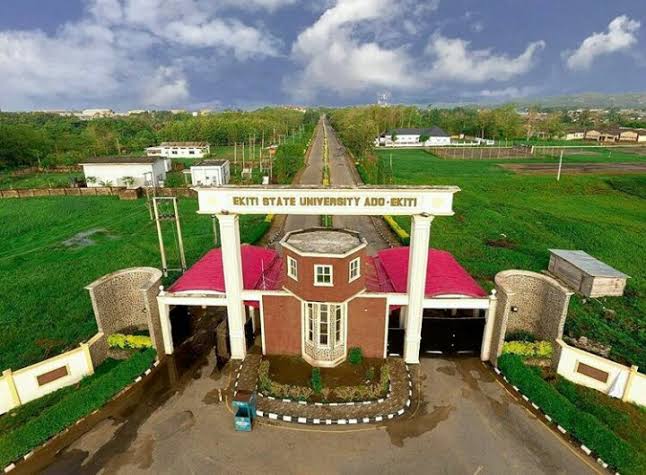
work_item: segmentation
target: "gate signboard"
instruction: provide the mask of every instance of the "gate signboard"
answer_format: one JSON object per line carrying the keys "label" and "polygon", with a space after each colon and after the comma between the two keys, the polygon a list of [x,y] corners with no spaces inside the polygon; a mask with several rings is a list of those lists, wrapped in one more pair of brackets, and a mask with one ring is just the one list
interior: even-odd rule
{"label": "gate signboard", "polygon": [[377,187],[343,187],[331,188],[309,187],[255,186],[238,187],[232,186],[224,186],[215,188],[196,188],[199,204],[199,213],[206,214],[282,214],[305,215],[406,215],[425,214],[441,216],[453,215],[452,203],[454,194],[460,189],[454,186],[420,187],[392,186],[387,188]]}

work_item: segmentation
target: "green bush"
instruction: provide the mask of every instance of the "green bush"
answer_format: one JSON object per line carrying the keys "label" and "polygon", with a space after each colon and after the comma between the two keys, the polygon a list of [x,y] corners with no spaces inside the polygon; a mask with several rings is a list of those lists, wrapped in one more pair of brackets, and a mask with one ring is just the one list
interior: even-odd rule
{"label": "green bush", "polygon": [[150,337],[145,335],[126,335],[118,333],[109,335],[108,340],[108,344],[111,348],[130,349],[137,349],[152,348],[153,345]]}
{"label": "green bush", "polygon": [[320,368],[316,367],[314,367],[313,369],[312,367],[311,382],[311,387],[316,394],[320,394],[322,390],[323,386],[323,384],[321,376]]}
{"label": "green bush", "polygon": [[349,349],[348,358],[349,363],[355,365],[361,364],[363,360],[362,348],[358,347],[354,347]]}
{"label": "green bush", "polygon": [[572,433],[584,444],[601,457],[605,461],[623,473],[632,474],[646,473],[646,456],[642,453],[633,450],[631,446],[613,432],[597,418],[590,414],[579,409],[538,374],[524,364],[520,356],[512,354],[503,354],[498,360],[499,367],[512,384],[516,385],[527,397],[535,403],[556,422]]}
{"label": "green bush", "polygon": [[[50,406],[42,409],[39,414],[28,420],[22,425],[0,435],[0,468],[8,465],[86,415],[101,407],[123,388],[132,382],[139,375],[149,368],[155,358],[155,350],[147,349],[132,355],[129,359],[112,364],[109,359],[98,368],[95,374],[82,380],[74,391],[69,391],[59,400],[55,402]],[[102,371],[102,367],[107,364],[108,370]]]}
{"label": "green bush", "polygon": [[505,341],[516,341],[531,342],[535,342],[536,338],[533,333],[523,330],[520,330],[507,333],[505,337]]}
{"label": "green bush", "polygon": [[551,343],[547,341],[527,342],[517,341],[504,342],[502,352],[504,354],[515,354],[527,358],[551,358],[553,350]]}
{"label": "green bush", "polygon": [[366,371],[366,379],[370,381],[374,378],[375,374],[375,370],[373,366],[370,366]]}

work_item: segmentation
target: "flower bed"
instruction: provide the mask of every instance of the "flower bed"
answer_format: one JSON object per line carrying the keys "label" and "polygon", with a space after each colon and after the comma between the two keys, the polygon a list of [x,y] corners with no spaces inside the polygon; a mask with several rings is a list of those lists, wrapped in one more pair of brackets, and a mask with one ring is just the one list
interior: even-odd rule
{"label": "flower bed", "polygon": [[570,432],[586,446],[587,452],[593,451],[602,459],[623,473],[630,474],[646,473],[646,455],[641,451],[637,451],[597,417],[572,402],[552,385],[543,379],[539,370],[526,366],[520,356],[512,354],[503,354],[498,360],[499,367],[512,385],[518,388],[528,399],[539,407],[547,416],[561,427],[563,432]]}
{"label": "flower bed", "polygon": [[[311,368],[311,374],[308,385],[280,382],[276,381],[270,374],[270,368],[271,364],[269,360],[262,360],[258,368],[258,388],[261,395],[282,399],[288,399],[300,401],[335,402],[369,401],[386,397],[389,391],[390,383],[390,374],[388,365],[384,364],[379,367],[378,372],[373,367],[368,365],[364,383],[349,385],[336,385],[330,386],[326,385],[326,378],[322,376],[320,368]],[[335,369],[327,369],[329,373]]]}

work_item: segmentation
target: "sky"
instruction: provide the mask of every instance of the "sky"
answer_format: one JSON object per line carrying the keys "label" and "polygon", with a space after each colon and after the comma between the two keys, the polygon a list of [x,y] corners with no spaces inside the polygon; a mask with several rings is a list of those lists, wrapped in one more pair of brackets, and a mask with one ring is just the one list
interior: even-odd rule
{"label": "sky", "polygon": [[504,102],[526,97],[541,97],[589,92],[613,93],[646,91],[646,0],[165,0],[1,0],[0,5],[0,110],[78,109],[103,106],[114,110],[188,108],[252,108],[276,104],[323,105],[334,106],[374,103],[382,95],[391,102],[420,104]]}

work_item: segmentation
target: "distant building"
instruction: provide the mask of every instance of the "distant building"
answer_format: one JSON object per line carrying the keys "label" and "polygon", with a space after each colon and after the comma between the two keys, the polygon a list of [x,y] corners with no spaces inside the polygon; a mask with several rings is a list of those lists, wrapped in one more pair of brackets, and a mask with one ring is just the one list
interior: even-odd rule
{"label": "distant building", "polygon": [[88,158],[81,162],[86,181],[88,187],[113,186],[125,186],[129,188],[156,186],[161,187],[165,181],[167,168],[165,159],[154,157],[138,157],[119,156],[115,157],[102,157]]}
{"label": "distant building", "polygon": [[582,129],[574,129],[569,131],[566,131],[562,138],[563,139],[568,141],[573,140],[584,140],[586,132]]}
{"label": "distant building", "polygon": [[110,109],[97,108],[99,109],[86,109],[78,113],[74,114],[81,119],[86,120],[90,120],[99,118],[103,118],[112,117],[116,114]]}
{"label": "distant building", "polygon": [[619,141],[626,142],[646,142],[646,129],[642,128],[633,129],[631,128],[623,128],[623,127],[619,129]]}
{"label": "distant building", "polygon": [[162,142],[159,146],[146,148],[146,154],[149,156],[156,156],[172,158],[203,158],[210,154],[210,145],[205,142]]}
{"label": "distant building", "polygon": [[[451,136],[441,128],[434,126],[430,128],[396,128],[380,135],[375,141],[375,146],[396,147],[411,147],[446,146],[451,144]],[[419,139],[425,138],[423,142]]]}
{"label": "distant building", "polygon": [[204,160],[190,167],[191,180],[192,186],[221,186],[229,183],[230,175],[230,162],[227,160]]}

